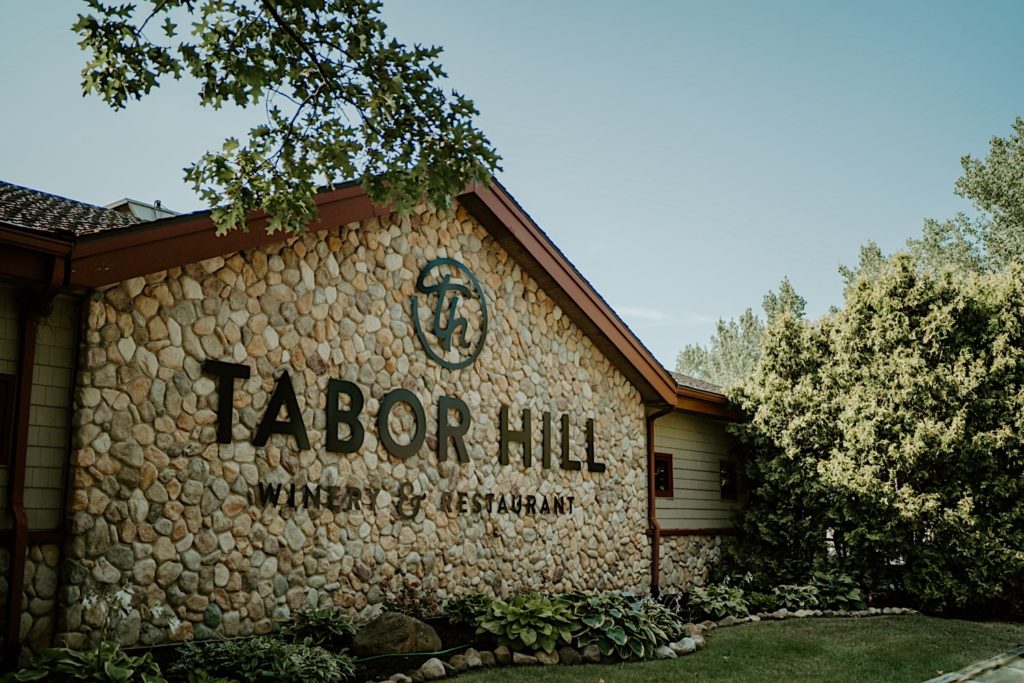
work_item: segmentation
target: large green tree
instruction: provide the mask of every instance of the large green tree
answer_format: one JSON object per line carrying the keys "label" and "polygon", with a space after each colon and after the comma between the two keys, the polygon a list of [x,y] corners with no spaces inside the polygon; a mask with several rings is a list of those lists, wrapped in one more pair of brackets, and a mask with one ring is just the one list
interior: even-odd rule
{"label": "large green tree", "polygon": [[[991,139],[987,156],[982,160],[966,154],[961,160],[963,174],[955,183],[956,194],[972,202],[973,214],[960,213],[948,220],[926,219],[921,236],[908,240],[906,248],[922,272],[935,274],[948,269],[963,273],[1000,271],[1012,263],[1024,263],[1024,118],[1019,117],[1013,122],[1011,134],[1005,138],[996,136]],[[872,242],[862,249],[860,261],[856,267],[840,269],[848,283],[861,271],[878,273],[884,260],[881,250]]]}
{"label": "large green tree", "polygon": [[219,150],[208,152],[185,170],[185,178],[211,207],[219,232],[243,226],[252,211],[263,210],[270,215],[269,229],[301,230],[317,216],[314,197],[319,185],[358,179],[374,201],[406,212],[422,199],[443,207],[471,182],[488,182],[500,158],[473,122],[477,112],[471,100],[441,87],[445,74],[438,60],[440,47],[406,46],[387,37],[378,2],[371,0],[161,0],[140,4],[87,0],[88,11],[79,15],[73,27],[88,58],[82,73],[84,94],[95,94],[115,110],[147,95],[167,77],[191,76],[199,85],[198,99],[201,106],[219,108],[226,103],[265,110],[265,121],[242,135],[226,139]]}
{"label": "large green tree", "polygon": [[902,590],[924,607],[1024,613],[1024,120],[1017,118],[1010,138],[994,138],[984,161],[965,156],[956,192],[975,203],[975,215],[925,223],[921,237],[909,240],[906,249],[887,258],[874,243],[863,247],[858,266],[841,271],[846,281],[844,306],[814,323],[788,316],[777,317],[762,334],[761,357],[755,372],[732,396],[752,418],[736,430],[746,447],[751,496],[738,521],[743,534],[731,548],[733,562],[773,582],[804,581],[812,569],[834,567],[861,577],[873,591]]}
{"label": "large green tree", "polygon": [[844,308],[814,323],[783,315],[767,327],[758,371],[733,397],[752,417],[737,430],[747,449],[752,495],[739,520],[744,535],[734,547],[737,564],[778,581],[804,581],[813,568],[836,566],[863,579],[874,591],[900,587],[925,607],[1024,610],[1024,272],[1018,264],[997,272],[960,274],[949,269],[938,275],[922,272],[911,254],[901,253],[883,261],[876,272],[858,274],[847,288]]}
{"label": "large green tree", "polygon": [[[707,345],[691,344],[684,347],[677,356],[676,371],[725,387],[731,386],[747,378],[755,369],[761,354],[761,343],[765,328],[765,321],[748,308],[738,319],[719,319],[716,324],[716,331]],[[769,323],[782,313],[790,313],[799,318],[804,316],[805,300],[796,293],[786,277],[780,284],[778,292],[770,292],[763,298],[763,310]]]}

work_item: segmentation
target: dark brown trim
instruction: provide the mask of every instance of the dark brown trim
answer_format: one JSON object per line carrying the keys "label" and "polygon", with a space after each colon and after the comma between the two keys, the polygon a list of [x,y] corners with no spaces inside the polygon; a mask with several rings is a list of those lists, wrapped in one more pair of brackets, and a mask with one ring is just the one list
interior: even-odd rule
{"label": "dark brown trim", "polygon": [[28,522],[24,503],[29,425],[33,376],[37,336],[40,319],[46,314],[65,277],[65,259],[53,256],[49,281],[44,288],[26,291],[20,302],[19,319],[19,357],[17,382],[14,438],[9,469],[8,500],[13,526],[9,548],[11,553],[8,577],[8,596],[3,648],[5,666],[17,661],[20,650],[20,621],[28,540]]}
{"label": "dark brown trim", "polygon": [[673,408],[669,406],[646,416],[645,420],[646,432],[647,459],[648,479],[647,483],[648,495],[648,520],[649,528],[647,533],[652,537],[652,554],[650,583],[652,594],[656,596],[660,593],[660,548],[661,528],[657,519],[656,500],[654,489],[654,473],[655,455],[654,422],[659,418],[672,412]]}
{"label": "dark brown trim", "polygon": [[[28,530],[26,533],[26,545],[63,544],[67,537],[63,530]],[[9,529],[2,529],[0,532],[0,543],[6,545],[10,543],[14,534],[13,530]]]}
{"label": "dark brown trim", "polygon": [[670,536],[715,535],[734,535],[738,532],[733,528],[667,528],[660,531],[660,536]]}
{"label": "dark brown trim", "polygon": [[[288,239],[294,235],[281,232],[271,233],[266,232],[267,221],[265,217],[252,218],[247,231],[236,230],[218,237],[209,213],[204,213],[184,220],[173,218],[101,235],[77,244],[74,252],[69,285],[94,288],[167,269]],[[313,232],[385,214],[387,209],[373,205],[360,187],[349,187],[319,195],[316,199],[321,218],[307,228]]]}
{"label": "dark brown trim", "polygon": [[33,251],[55,256],[67,257],[71,253],[73,241],[71,237],[57,234],[49,235],[38,231],[16,226],[8,223],[0,222],[0,245],[11,246],[20,246]]}
{"label": "dark brown trim", "polygon": [[655,498],[670,498],[674,497],[673,455],[668,453],[656,452],[654,456],[655,467],[659,461],[667,462],[668,484],[668,490],[665,492],[660,492],[655,488]]}
{"label": "dark brown trim", "polygon": [[14,416],[16,405],[16,388],[17,376],[13,374],[0,373],[0,466],[9,464],[13,442],[13,428],[15,424]]}
{"label": "dark brown trim", "polygon": [[[648,402],[672,403],[675,399],[676,383],[607,304],[582,277],[532,220],[522,211],[501,185],[495,182],[488,189],[477,185],[458,199],[502,246],[521,262],[533,267],[527,269],[548,293],[561,292],[563,296],[555,297],[557,302],[583,330],[589,336],[599,342],[597,347],[631,380]],[[609,343],[601,344],[602,338]]]}

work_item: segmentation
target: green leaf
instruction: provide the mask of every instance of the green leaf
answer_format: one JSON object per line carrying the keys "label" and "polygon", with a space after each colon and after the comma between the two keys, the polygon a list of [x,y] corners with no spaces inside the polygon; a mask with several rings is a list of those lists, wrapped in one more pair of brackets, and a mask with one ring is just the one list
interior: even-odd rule
{"label": "green leaf", "polygon": [[615,626],[605,631],[608,638],[617,645],[624,645],[626,642],[626,635],[623,629],[619,626]]}

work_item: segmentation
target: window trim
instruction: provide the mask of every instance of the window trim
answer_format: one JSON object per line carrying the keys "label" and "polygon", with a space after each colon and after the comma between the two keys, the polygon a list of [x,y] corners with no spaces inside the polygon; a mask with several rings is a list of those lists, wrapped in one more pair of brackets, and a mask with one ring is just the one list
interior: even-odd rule
{"label": "window trim", "polygon": [[10,464],[13,447],[15,408],[16,374],[0,373],[0,466],[5,466]]}
{"label": "window trim", "polygon": [[[659,462],[667,463],[668,492],[659,492],[655,487],[654,494],[656,498],[674,498],[673,458],[672,454],[666,453],[654,453],[654,459],[655,473]],[[652,477],[652,482],[657,478]]]}

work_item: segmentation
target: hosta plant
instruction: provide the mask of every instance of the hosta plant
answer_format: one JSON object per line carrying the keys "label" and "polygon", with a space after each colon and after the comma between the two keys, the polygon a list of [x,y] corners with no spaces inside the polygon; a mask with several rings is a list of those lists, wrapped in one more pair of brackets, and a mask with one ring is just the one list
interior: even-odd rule
{"label": "hosta plant", "polygon": [[2,681],[44,681],[58,683],[77,681],[101,683],[167,683],[157,665],[149,653],[136,657],[123,652],[117,643],[103,640],[96,648],[80,651],[58,648],[43,650],[30,667],[4,676]]}
{"label": "hosta plant", "polygon": [[626,595],[610,593],[606,594],[574,593],[565,597],[572,605],[574,614],[582,625],[575,638],[578,647],[595,644],[604,656],[622,659],[651,657],[658,646],[665,644],[682,634],[683,624],[666,608],[650,598],[637,599]]}
{"label": "hosta plant", "polygon": [[337,683],[351,678],[355,672],[352,659],[343,654],[335,654],[323,648],[303,643],[290,643],[276,637],[258,636],[253,638],[215,639],[187,643],[170,669],[171,673],[183,678],[192,671],[203,669],[212,675],[233,678],[252,683]]}
{"label": "hosta plant", "polygon": [[492,601],[479,621],[478,632],[494,634],[500,644],[515,650],[543,650],[550,653],[560,644],[572,643],[574,633],[578,628],[579,624],[570,606],[563,598],[546,596],[538,593],[527,593]]}
{"label": "hosta plant", "polygon": [[826,609],[841,610],[860,610],[866,607],[865,595],[850,576],[839,573],[828,573],[817,571],[812,574],[811,582],[817,590],[821,606]]}
{"label": "hosta plant", "polygon": [[749,612],[742,588],[724,583],[705,587],[694,587],[690,592],[689,604],[693,618],[703,618],[720,619],[726,616],[744,617],[748,616]]}
{"label": "hosta plant", "polygon": [[336,651],[350,646],[357,629],[350,615],[339,608],[324,607],[297,612],[281,625],[279,634],[282,639],[292,642],[308,642],[309,644],[328,648]]}
{"label": "hosta plant", "polygon": [[815,609],[819,604],[817,589],[811,585],[779,585],[772,589],[772,595],[777,605],[781,608],[785,608],[792,611],[804,609]]}

